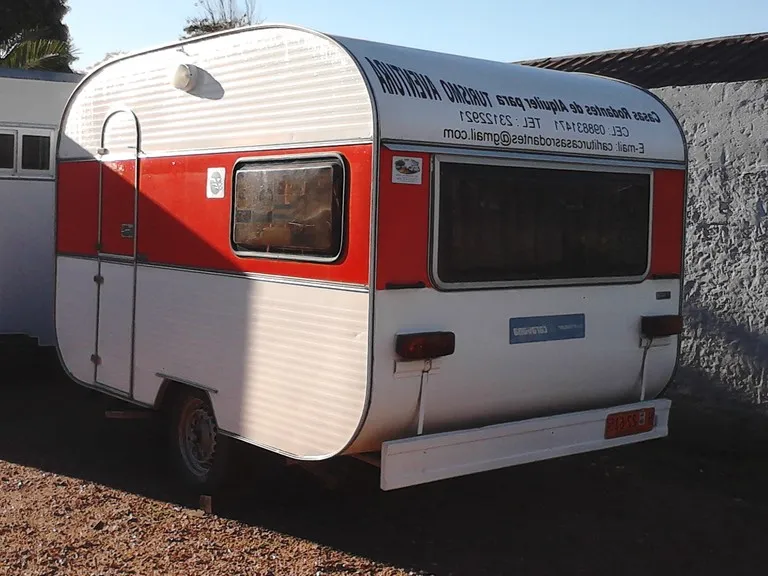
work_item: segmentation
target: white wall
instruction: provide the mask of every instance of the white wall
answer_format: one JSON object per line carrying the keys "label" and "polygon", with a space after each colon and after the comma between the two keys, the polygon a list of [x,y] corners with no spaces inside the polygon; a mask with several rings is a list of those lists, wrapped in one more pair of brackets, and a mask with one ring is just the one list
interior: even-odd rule
{"label": "white wall", "polygon": [[689,145],[690,163],[686,259],[685,301],[686,329],[682,366],[675,383],[676,391],[706,400],[742,402],[749,406],[768,409],[766,374],[768,367],[768,290],[765,283],[768,278],[768,116],[768,80],[665,88],[654,90],[677,114],[686,133]]}

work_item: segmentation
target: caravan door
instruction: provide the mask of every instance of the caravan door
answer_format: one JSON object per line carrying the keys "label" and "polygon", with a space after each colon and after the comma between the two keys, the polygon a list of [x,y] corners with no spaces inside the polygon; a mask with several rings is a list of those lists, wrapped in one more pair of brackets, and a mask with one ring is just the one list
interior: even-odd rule
{"label": "caravan door", "polygon": [[[96,365],[96,384],[116,390],[132,396],[133,388],[133,372],[137,231],[137,211],[139,172],[139,126],[137,118],[132,112],[119,110],[107,117],[102,132],[102,161],[100,167],[100,204],[98,254],[99,265],[97,306],[96,349],[94,360]],[[133,119],[132,143],[128,147],[134,155],[130,160],[122,157],[125,146],[118,147],[124,137],[123,122],[127,119]],[[107,135],[107,124],[121,112],[120,122],[112,121],[115,125],[120,124],[121,131],[115,131],[116,137],[115,149],[110,150]],[[115,156],[117,160],[107,160]]]}

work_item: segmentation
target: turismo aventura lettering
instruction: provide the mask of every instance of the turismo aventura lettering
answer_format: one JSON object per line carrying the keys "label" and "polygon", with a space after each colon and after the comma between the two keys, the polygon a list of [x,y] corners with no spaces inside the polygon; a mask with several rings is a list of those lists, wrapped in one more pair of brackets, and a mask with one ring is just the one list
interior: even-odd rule
{"label": "turismo aventura lettering", "polygon": [[389,63],[366,57],[368,63],[379,81],[384,92],[391,95],[436,101],[443,101],[444,96],[449,102],[484,108],[494,108],[494,101],[499,108],[517,108],[523,111],[533,110],[550,112],[554,115],[566,113],[661,124],[662,120],[655,111],[630,111],[625,107],[603,106],[590,103],[578,103],[574,101],[567,104],[561,99],[542,98],[538,96],[523,97],[518,95],[498,94],[491,95],[488,91],[440,79],[435,83],[428,75]]}

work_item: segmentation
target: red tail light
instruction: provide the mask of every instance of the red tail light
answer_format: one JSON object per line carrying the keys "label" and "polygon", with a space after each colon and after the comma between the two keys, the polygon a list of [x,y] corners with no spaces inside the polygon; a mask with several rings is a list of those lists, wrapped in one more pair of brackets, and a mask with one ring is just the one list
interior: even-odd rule
{"label": "red tail light", "polygon": [[397,335],[395,344],[396,352],[400,357],[409,360],[416,360],[429,359],[452,355],[455,350],[455,334],[452,332],[430,332],[427,333],[401,334]]}
{"label": "red tail light", "polygon": [[663,337],[682,334],[683,320],[681,316],[677,315],[665,315],[663,316],[646,316],[641,318],[641,330],[643,335],[649,338]]}
{"label": "red tail light", "polygon": [[656,170],[654,174],[652,224],[652,241],[650,278],[680,278],[682,271],[682,253],[684,217],[684,198],[686,173],[681,170]]}

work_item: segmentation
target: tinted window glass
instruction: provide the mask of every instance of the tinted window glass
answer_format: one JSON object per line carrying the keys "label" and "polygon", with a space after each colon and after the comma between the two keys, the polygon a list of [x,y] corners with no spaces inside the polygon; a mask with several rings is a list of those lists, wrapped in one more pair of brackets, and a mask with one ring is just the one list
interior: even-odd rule
{"label": "tinted window glass", "polygon": [[26,135],[22,135],[22,164],[21,168],[25,170],[42,170],[46,171],[50,169],[50,154],[51,142],[50,137],[46,136]]}
{"label": "tinted window glass", "polygon": [[0,133],[0,169],[8,169],[12,170],[14,167],[14,157],[15,145],[14,147],[15,139],[14,134],[4,133]]}
{"label": "tinted window glass", "polygon": [[639,276],[643,274],[647,268],[650,191],[650,176],[646,174],[616,173],[445,163],[440,163],[439,228],[437,273],[444,283],[590,279]]}

